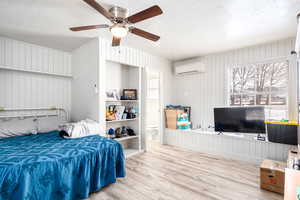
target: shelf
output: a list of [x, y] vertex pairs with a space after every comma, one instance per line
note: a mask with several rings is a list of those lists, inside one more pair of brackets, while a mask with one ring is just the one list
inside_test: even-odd
[[133, 139], [138, 138], [137, 134], [136, 136], [128, 136], [120, 138], [116, 138], [113, 140], [119, 141], [123, 141]]
[[128, 158], [129, 158], [142, 152], [137, 149], [133, 149], [129, 148], [130, 149], [124, 149], [125, 157]]
[[133, 118], [135, 119], [127, 119], [119, 120], [105, 121], [108, 123], [112, 123], [125, 122], [138, 120], [138, 118]]
[[47, 72], [36, 70], [25, 69], [10, 67], [4, 66], [0, 66], [0, 69], [4, 70], [13, 71], [21, 72], [30, 73], [45, 75], [54, 76], [68, 78], [73, 78], [72, 75], [62, 74], [57, 73]]
[[140, 101], [138, 100], [106, 100], [106, 102], [113, 103], [122, 103], [120, 102], [129, 103], [135, 103]]

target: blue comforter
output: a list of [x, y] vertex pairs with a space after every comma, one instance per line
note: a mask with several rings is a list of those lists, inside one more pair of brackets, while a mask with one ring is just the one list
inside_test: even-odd
[[123, 151], [121, 146], [118, 142], [98, 136], [92, 136], [75, 139], [67, 139], [61, 138], [57, 132], [52, 132], [36, 135], [0, 139], [0, 200], [13, 199], [31, 200], [38, 199], [48, 200], [58, 199], [63, 200], [88, 198], [89, 193], [94, 192], [109, 184], [116, 182], [116, 178], [125, 176], [125, 161]]

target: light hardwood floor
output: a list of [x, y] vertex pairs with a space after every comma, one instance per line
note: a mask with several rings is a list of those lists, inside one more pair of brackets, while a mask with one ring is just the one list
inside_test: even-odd
[[127, 160], [127, 177], [124, 179], [119, 179], [117, 183], [108, 186], [90, 196], [90, 200], [185, 200], [282, 200], [283, 196], [259, 189], [259, 166], [243, 162], [226, 159], [216, 156], [201, 153], [193, 152], [175, 147], [163, 145], [152, 145], [152, 151], [138, 155]]

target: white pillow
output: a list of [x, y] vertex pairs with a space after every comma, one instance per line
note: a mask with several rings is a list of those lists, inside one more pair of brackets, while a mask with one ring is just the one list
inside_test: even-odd
[[19, 136], [34, 134], [37, 132], [37, 123], [35, 119], [31, 118], [26, 118], [28, 119], [13, 119], [5, 121], [0, 121], [0, 138], [4, 138], [8, 137]]
[[59, 130], [59, 125], [62, 123], [57, 116], [50, 116], [52, 117], [47, 117], [39, 118], [37, 119], [38, 123], [37, 122], [38, 126], [38, 133], [43, 133]]
[[86, 119], [86, 120], [81, 121], [86, 123], [89, 130], [89, 133], [94, 134], [100, 135], [101, 136], [105, 136], [106, 134], [102, 126], [101, 127], [99, 123], [95, 121], [90, 119]]

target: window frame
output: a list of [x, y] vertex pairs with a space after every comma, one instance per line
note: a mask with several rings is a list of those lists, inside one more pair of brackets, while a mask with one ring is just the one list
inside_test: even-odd
[[[290, 116], [290, 94], [289, 96], [290, 90], [290, 76], [292, 64], [293, 64], [291, 60], [286, 57], [278, 59], [272, 59], [261, 62], [243, 63], [232, 64], [231, 66], [227, 68], [227, 74], [225, 83], [227, 88], [226, 91], [226, 105], [229, 107], [242, 107], [246, 106], [249, 107], [262, 106], [268, 109], [269, 110], [276, 108], [284, 110], [286, 110], [286, 116], [289, 120]], [[287, 69], [286, 78], [287, 82], [286, 91], [284, 94], [286, 95], [286, 104], [284, 105], [260, 105], [256, 104], [256, 99], [259, 94], [263, 95], [267, 95], [271, 98], [272, 94], [283, 94], [279, 92], [272, 92], [270, 87], [269, 91], [263, 92], [257, 92], [256, 89], [256, 81], [254, 81], [254, 91], [252, 92], [242, 92], [236, 93], [233, 91], [232, 84], [232, 70], [236, 68], [240, 68], [244, 67], [248, 68], [252, 67], [256, 64], [255, 68], [259, 67], [256, 65], [270, 64], [279, 63], [282, 62], [286, 62], [287, 64]], [[248, 105], [242, 104], [242, 95], [253, 95], [254, 97], [254, 104], [252, 105]], [[240, 100], [241, 104], [239, 105], [231, 105], [231, 97], [232, 93], [234, 95], [238, 95], [241, 97]], [[270, 102], [271, 104], [271, 100], [270, 98]]]

